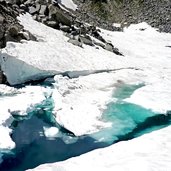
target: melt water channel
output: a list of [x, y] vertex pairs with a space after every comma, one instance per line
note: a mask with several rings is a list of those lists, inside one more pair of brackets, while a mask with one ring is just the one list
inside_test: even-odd
[[[52, 113], [54, 105], [53, 97], [48, 96], [44, 102], [36, 106], [34, 111], [29, 113], [26, 117], [16, 116], [14, 121], [11, 126], [13, 130], [11, 137], [16, 145], [15, 149], [11, 150], [10, 153], [3, 153], [3, 161], [0, 165], [0, 171], [22, 171], [33, 168], [41, 164], [62, 161], [72, 157], [77, 156], [95, 149], [99, 148], [103, 148], [120, 141], [124, 141], [129, 140], [142, 135], [149, 132], [168, 126], [171, 122], [171, 113], [166, 114], [168, 115], [155, 113], [150, 110], [144, 108], [140, 106], [124, 101], [124, 99], [128, 98], [136, 89], [140, 88], [145, 85], [124, 85], [117, 88], [113, 95], [115, 101], [108, 104], [106, 109], [103, 114], [101, 119], [105, 122], [111, 122], [111, 127], [106, 128], [102, 129], [98, 132], [89, 135], [85, 135], [77, 137], [73, 135], [70, 131], [60, 126], [56, 121]], [[59, 130], [56, 137], [50, 138], [46, 138], [44, 127], [57, 127]]]

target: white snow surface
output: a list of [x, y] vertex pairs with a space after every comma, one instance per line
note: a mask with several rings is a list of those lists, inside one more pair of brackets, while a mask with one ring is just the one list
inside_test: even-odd
[[23, 41], [23, 43], [15, 43], [11, 42], [7, 43], [6, 48], [2, 49], [0, 55], [0, 62], [1, 68], [5, 73], [7, 77], [9, 83], [13, 85], [22, 83], [28, 81], [32, 79], [37, 79], [45, 75], [52, 75], [55, 73], [69, 71], [92, 70], [109, 69], [113, 69], [122, 67], [126, 64], [124, 58], [116, 55], [103, 49], [98, 50], [94, 47], [87, 46], [85, 45], [83, 49], [72, 44], [67, 42], [69, 38], [63, 35], [62, 31], [55, 30], [33, 20], [29, 14], [25, 14], [27, 15], [20, 16], [19, 19], [26, 30], [28, 30], [34, 35], [38, 38], [38, 42], [32, 41]]
[[[100, 118], [107, 104], [113, 99], [112, 94], [120, 84], [132, 84], [145, 83], [144, 87], [137, 89], [127, 101], [143, 106], [159, 113], [164, 113], [168, 110], [171, 110], [171, 52], [171, 48], [166, 47], [171, 43], [171, 34], [165, 33], [159, 33], [155, 29], [144, 23], [125, 28], [123, 32], [113, 32], [102, 30], [102, 36], [107, 40], [113, 43], [124, 55], [124, 57], [116, 55], [103, 49], [84, 45], [83, 48], [77, 47], [67, 42], [68, 38], [63, 35], [62, 32], [55, 30], [33, 20], [28, 14], [27, 14], [19, 17], [21, 24], [28, 30], [38, 38], [38, 42], [31, 41], [20, 43], [7, 42], [7, 47], [2, 50], [0, 56], [0, 62], [2, 69], [6, 74], [10, 83], [13, 84], [21, 83], [33, 77], [38, 77], [41, 75], [51, 74], [55, 72], [112, 69], [131, 67], [140, 69], [139, 70], [131, 69], [124, 69], [114, 72], [94, 74], [82, 77], [71, 79], [65, 77], [55, 76], [55, 88], [53, 92], [53, 96], [55, 103], [54, 113], [58, 122], [73, 132], [77, 135], [81, 135], [98, 131], [102, 127], [109, 127], [111, 123], [104, 123]], [[38, 167], [36, 170], [86, 170], [90, 169], [101, 170], [124, 170], [163, 171], [169, 171], [171, 167], [171, 155], [170, 137], [171, 126], [140, 137], [126, 142], [121, 142], [104, 149], [100, 149], [78, 157], [62, 162], [53, 164], [49, 164]], [[1, 109], [5, 115], [0, 115], [0, 126], [10, 117], [7, 103], [10, 102], [11, 110], [20, 110], [23, 115], [25, 110], [33, 100], [29, 100], [31, 94], [37, 96], [34, 89], [33, 92], [24, 97], [29, 101], [24, 103], [22, 93], [16, 96], [20, 96], [16, 101], [21, 100], [24, 107], [19, 106], [13, 107], [14, 100], [7, 101], [3, 98], [1, 105], [6, 107]], [[49, 131], [47, 135], [53, 136], [53, 130]], [[41, 94], [36, 101], [41, 101]]]
[[0, 126], [0, 138], [1, 136], [0, 145], [0, 150], [9, 150], [14, 148], [15, 146], [15, 144], [11, 139], [9, 135], [11, 132], [11, 128], [10, 130], [7, 126], [5, 127], [1, 125]]
[[[129, 84], [136, 84], [141, 83], [142, 71], [137, 71], [126, 69], [115, 72], [94, 74], [91, 75], [73, 79], [68, 79], [67, 77], [55, 76], [56, 83], [54, 84], [56, 88], [53, 94], [53, 98], [55, 102], [54, 114], [56, 115], [56, 119], [58, 123], [59, 123], [71, 131], [76, 135], [81, 135], [96, 132], [100, 129], [104, 127], [110, 127], [112, 124], [101, 121], [101, 116], [106, 108], [106, 105], [113, 100], [112, 95], [116, 88], [122, 84], [126, 83]], [[129, 77], [130, 74], [133, 77]]]
[[82, 156], [72, 158], [62, 162], [58, 162], [51, 164], [45, 164], [41, 165], [34, 169], [30, 169], [29, 171], [78, 171], [83, 170], [83, 171], [87, 170], [110, 171], [141, 171], [170, 171], [171, 165], [171, 142], [170, 144], [171, 138], [170, 133], [171, 129], [171, 125], [169, 127], [147, 134], [132, 140], [120, 142], [109, 147], [95, 150], [86, 154], [80, 155]]
[[53, 138], [58, 136], [59, 129], [55, 127], [44, 127], [43, 130], [44, 128], [44, 133], [47, 138]]
[[71, 0], [57, 0], [58, 3], [60, 3], [66, 7], [66, 8], [71, 9], [75, 11], [77, 9], [77, 5]]

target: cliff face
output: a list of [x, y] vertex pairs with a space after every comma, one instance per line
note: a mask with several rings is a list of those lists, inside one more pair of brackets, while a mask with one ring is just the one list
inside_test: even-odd
[[79, 6], [80, 10], [82, 14], [78, 16], [80, 19], [90, 23], [92, 23], [101, 27], [109, 29], [112, 29], [112, 23], [127, 23], [127, 24], [143, 22], [144, 21], [151, 25], [151, 26], [159, 28], [160, 31], [167, 32], [171, 32], [171, 1], [169, 0], [115, 0], [108, 0], [104, 1], [100, 0], [85, 0], [87, 1], [79, 0], [75, 0], [75, 1]]

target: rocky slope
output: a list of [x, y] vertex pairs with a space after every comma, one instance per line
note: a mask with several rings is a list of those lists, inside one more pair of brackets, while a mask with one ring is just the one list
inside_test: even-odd
[[[34, 36], [27, 31], [23, 29], [23, 27], [16, 18], [20, 14], [26, 13], [27, 12], [31, 14], [34, 19], [46, 25], [51, 27], [62, 31], [68, 39], [68, 42], [80, 47], [83, 48], [83, 44], [100, 48], [113, 52], [118, 55], [123, 55], [115, 46], [108, 41], [103, 38], [100, 30], [95, 27], [97, 26], [112, 30], [117, 30], [121, 31], [124, 26], [127, 26], [132, 23], [136, 23], [144, 21], [155, 27], [159, 28], [160, 31], [171, 32], [171, 2], [168, 0], [161, 1], [159, 0], [157, 1], [151, 0], [147, 2], [142, 0], [133, 1], [127, 0], [117, 0], [113, 1], [109, 0], [103, 0], [99, 1], [95, 0], [88, 1], [80, 0], [75, 0], [75, 3], [77, 3], [78, 7], [74, 4], [69, 4], [70, 9], [65, 5], [66, 1], [57, 1], [48, 0], [44, 1], [40, 0], [35, 1], [31, 0], [7, 0], [9, 1], [0, 0], [0, 48], [5, 48], [7, 41], [21, 42], [22, 39], [29, 40], [36, 40], [35, 36]], [[0, 83], [5, 82], [4, 74], [2, 73], [6, 71], [2, 65], [2, 58], [1, 60], [1, 67], [0, 78]], [[113, 25], [113, 23], [120, 23], [122, 27], [118, 27], [118, 25]], [[3, 57], [1, 54], [1, 58]]]
[[[160, 31], [169, 32], [171, 32], [171, 1], [169, 0], [147, 0], [149, 1], [143, 0], [134, 0], [136, 1], [128, 0], [83, 0], [74, 0], [74, 2], [78, 4], [79, 10], [78, 14], [76, 15], [82, 20], [86, 21], [86, 22], [94, 24], [104, 28], [111, 29], [111, 30], [115, 28], [112, 27], [112, 23], [122, 23], [122, 25], [128, 25], [132, 23], [146, 22], [152, 26], [159, 28]], [[81, 11], [81, 16], [80, 14]]]
[[[11, 44], [5, 48], [7, 41], [21, 42], [22, 39], [31, 40], [36, 40], [35, 35], [40, 38], [38, 38], [39, 43], [41, 39], [39, 36], [40, 31], [32, 34], [24, 30], [23, 27], [16, 18], [20, 14], [22, 14], [27, 12], [31, 15], [33, 19], [55, 29], [60, 30], [60, 36], [58, 35], [58, 39], [63, 39], [64, 36], [61, 36], [61, 33], [65, 35], [67, 42], [79, 47], [83, 48], [83, 44], [85, 45], [92, 46], [98, 49], [101, 48], [114, 53], [117, 55], [123, 56], [115, 46], [110, 42], [104, 39], [101, 35], [100, 30], [93, 26], [77, 20], [77, 17], [72, 13], [76, 8], [70, 4], [71, 8], [66, 7], [64, 1], [34, 1], [30, 0], [16, 1], [1, 1], [2, 13], [2, 38], [1, 40], [3, 49], [0, 54], [0, 63], [1, 69], [6, 76], [9, 84], [18, 84], [33, 80], [41, 79], [51, 75], [67, 71], [84, 70], [77, 67], [73, 67], [74, 63], [70, 63], [70, 67], [64, 68], [61, 64], [64, 62], [62, 60], [60, 65], [56, 60], [56, 67], [44, 67], [45, 65], [38, 66], [36, 61], [39, 55], [35, 47], [39, 44], [34, 45], [31, 52], [26, 53], [21, 59], [20, 56], [24, 51], [27, 52], [27, 48], [24, 48], [21, 52], [21, 46], [25, 47], [24, 44], [20, 46], [19, 44], [14, 45], [14, 47], [11, 47]], [[27, 58], [28, 54], [32, 54], [35, 48], [34, 58]], [[15, 49], [11, 54], [8, 52], [7, 48], [11, 49]], [[17, 45], [19, 48], [16, 53]], [[38, 62], [42, 63], [43, 59]], [[50, 60], [47, 57], [46, 60]], [[54, 61], [51, 61], [53, 65]], [[102, 69], [107, 69], [103, 67]], [[61, 65], [63, 67], [58, 66]], [[87, 70], [87, 68], [84, 69]]]

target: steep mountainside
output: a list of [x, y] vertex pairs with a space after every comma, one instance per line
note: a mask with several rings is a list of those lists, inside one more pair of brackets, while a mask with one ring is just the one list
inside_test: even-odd
[[[120, 23], [128, 25], [132, 23], [137, 23], [145, 21], [146, 22], [152, 26], [159, 28], [160, 31], [169, 32], [171, 32], [171, 1], [169, 0], [116, 0], [74, 0], [78, 5], [80, 9], [78, 13], [77, 14], [81, 20], [83, 20], [89, 23], [94, 23], [94, 24], [104, 28], [112, 29], [112, 23]], [[79, 15], [79, 14], [81, 10], [81, 15]]]

